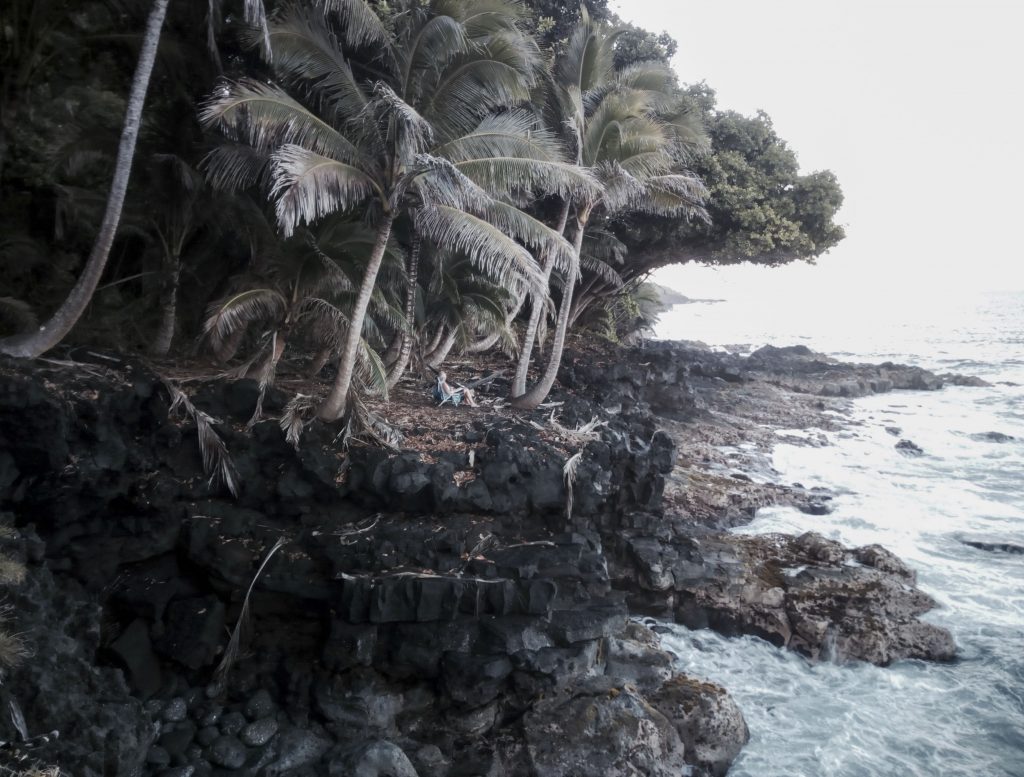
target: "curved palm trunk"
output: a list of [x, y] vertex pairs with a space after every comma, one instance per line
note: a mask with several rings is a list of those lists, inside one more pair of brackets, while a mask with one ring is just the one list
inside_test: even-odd
[[393, 219], [391, 214], [385, 216], [378, 230], [374, 247], [353, 310], [335, 381], [330, 393], [317, 410], [317, 414], [322, 420], [331, 421], [339, 419], [346, 411], [349, 392], [362, 336], [362, 327], [390, 235]]
[[80, 278], [64, 302], [47, 322], [34, 332], [0, 340], [0, 353], [21, 357], [34, 358], [57, 345], [72, 329], [86, 309], [104, 271], [118, 226], [128, 183], [146, 95], [169, 0], [154, 0], [149, 16], [137, 67], [133, 79], [120, 141], [113, 180], [99, 234]]
[[176, 307], [178, 291], [180, 283], [180, 258], [176, 256], [172, 258], [173, 263], [168, 280], [162, 294], [161, 309], [161, 322], [151, 350], [152, 354], [156, 356], [165, 356], [169, 353], [174, 337], [176, 322]]
[[421, 352], [425, 359], [427, 354], [431, 354], [438, 349], [444, 336], [444, 327], [443, 325], [438, 328], [427, 346]]
[[392, 390], [398, 383], [406, 371], [411, 356], [414, 339], [415, 315], [415, 304], [418, 280], [419, 261], [421, 246], [421, 239], [418, 233], [414, 233], [409, 260], [408, 279], [405, 302], [405, 331], [401, 333], [402, 340], [398, 355], [388, 375], [387, 386], [388, 391]]
[[569, 326], [569, 316], [572, 306], [573, 292], [577, 281], [583, 237], [590, 210], [587, 206], [577, 216], [577, 231], [574, 242], [572, 263], [569, 269], [559, 309], [555, 335], [545, 372], [534, 387], [521, 395], [512, 397], [511, 404], [515, 407], [525, 409], [534, 409], [542, 403], [549, 393], [556, 379]]
[[387, 348], [381, 358], [384, 365], [389, 369], [396, 363], [401, 349], [404, 333], [398, 330], [392, 338]]
[[444, 339], [439, 346], [425, 356], [425, 361], [428, 366], [436, 370], [444, 361], [455, 344], [457, 335], [453, 329]]
[[[530, 361], [541, 318], [544, 312], [546, 299], [534, 298], [526, 331], [524, 335], [516, 373], [513, 380], [512, 397], [520, 396], [526, 393], [526, 384]], [[545, 289], [549, 284], [554, 262], [552, 256], [549, 252], [545, 252], [542, 262], [542, 269]], [[564, 234], [571, 204], [567, 201], [563, 206], [556, 229], [559, 234]], [[578, 260], [579, 252], [577, 248], [576, 253]]]
[[[494, 346], [501, 337], [501, 330], [472, 343], [466, 348], [466, 353], [480, 353], [488, 350]], [[517, 297], [515, 304], [509, 312], [505, 319], [505, 328], [508, 329], [520, 313], [525, 303], [527, 296], [527, 291], [524, 289]]]

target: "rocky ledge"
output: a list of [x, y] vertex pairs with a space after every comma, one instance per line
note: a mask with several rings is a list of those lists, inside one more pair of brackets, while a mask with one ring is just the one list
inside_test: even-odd
[[[724, 774], [748, 737], [743, 717], [724, 689], [679, 674], [654, 634], [628, 618], [649, 611], [694, 627], [755, 634], [815, 658], [827, 655], [885, 663], [904, 657], [948, 659], [955, 651], [948, 634], [916, 619], [934, 603], [913, 586], [913, 573], [882, 548], [846, 549], [821, 537], [743, 537], [722, 532], [765, 505], [785, 501], [812, 512], [828, 510], [828, 493], [751, 479], [771, 441], [762, 426], [819, 426], [832, 417], [819, 394], [797, 403], [765, 364], [680, 346], [569, 360], [556, 412], [514, 413], [497, 408], [443, 410], [444, 442], [395, 449], [347, 444], [336, 430], [313, 423], [295, 446], [275, 418], [245, 429], [257, 395], [253, 385], [206, 382], [190, 393], [194, 407], [209, 414], [169, 414], [172, 390], [144, 365], [106, 354], [87, 364], [0, 362], [0, 553], [24, 574], [2, 578], [13, 609], [6, 631], [22, 636], [24, 650], [7, 661], [6, 706], [0, 737], [12, 741], [59, 729], [30, 756], [38, 765], [58, 764], [69, 774], [398, 775], [402, 777]], [[196, 434], [231, 457], [218, 460], [238, 494], [207, 476]], [[271, 392], [264, 406], [269, 415], [282, 409], [288, 397]], [[748, 442], [739, 459], [722, 452], [737, 441]]]

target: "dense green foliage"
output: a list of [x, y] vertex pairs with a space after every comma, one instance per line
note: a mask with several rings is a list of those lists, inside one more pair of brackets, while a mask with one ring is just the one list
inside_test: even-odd
[[843, 229], [833, 221], [844, 197], [837, 180], [830, 171], [801, 174], [795, 152], [776, 134], [769, 116], [762, 111], [750, 118], [732, 111], [718, 111], [713, 90], [702, 84], [686, 88], [686, 96], [701, 110], [711, 142], [712, 153], [694, 162], [694, 167], [709, 188], [711, 223], [696, 231], [691, 225], [662, 219], [632, 220], [622, 233], [636, 266], [643, 270], [673, 262], [688, 261], [723, 264], [747, 261], [775, 266], [797, 260], [811, 260], [838, 244], [844, 237]]
[[[313, 367], [357, 344], [364, 376], [400, 378], [410, 356], [438, 363], [448, 352], [490, 343], [512, 352], [545, 334], [545, 318], [561, 304], [565, 329], [580, 320], [626, 335], [629, 318], [644, 319], [640, 279], [654, 267], [681, 261], [781, 263], [813, 259], [843, 239], [834, 219], [843, 195], [831, 172], [800, 173], [795, 153], [778, 137], [767, 114], [747, 117], [717, 108], [714, 92], [704, 84], [684, 87], [666, 66], [677, 46], [670, 37], [620, 24], [604, 2], [536, 0], [523, 6], [509, 0], [316, 0], [321, 9], [304, 11], [281, 2], [227, 4], [211, 17], [207, 5], [171, 0], [151, 81], [125, 205], [104, 275], [72, 339], [110, 347], [192, 350], [197, 342], [272, 376], [285, 341], [316, 352]], [[150, 1], [9, 0], [0, 13], [0, 336], [33, 327], [59, 305], [80, 275], [99, 228]], [[599, 70], [572, 87], [568, 66], [586, 38], [603, 43]], [[266, 9], [268, 35], [244, 22]], [[523, 340], [531, 310], [546, 312]], [[604, 125], [625, 133], [611, 146]]]

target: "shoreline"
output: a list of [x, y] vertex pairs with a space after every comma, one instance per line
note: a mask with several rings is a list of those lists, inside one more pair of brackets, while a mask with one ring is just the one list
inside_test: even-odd
[[[17, 630], [67, 646], [60, 660], [30, 660], [17, 669], [11, 691], [34, 733], [51, 722], [65, 734], [50, 750], [72, 773], [88, 773], [111, 730], [91, 721], [108, 716], [128, 737], [118, 763], [171, 777], [233, 768], [237, 774], [338, 772], [386, 765], [416, 775], [601, 773], [724, 774], [746, 740], [746, 725], [726, 689], [675, 674], [655, 635], [627, 617], [667, 613], [685, 625], [760, 636], [816, 659], [827, 644], [843, 656], [883, 664], [909, 656], [949, 661], [956, 652], [949, 633], [916, 619], [935, 604], [913, 586], [913, 572], [878, 546], [851, 550], [813, 534], [793, 538], [729, 535], [724, 530], [750, 520], [761, 505], [787, 503], [811, 514], [828, 510], [828, 492], [761, 481], [776, 429], [825, 428], [850, 395], [901, 388], [938, 389], [944, 380], [916, 367], [844, 365], [800, 349], [762, 349], [748, 358], [660, 343], [649, 347], [567, 358], [554, 409], [512, 414], [497, 403], [471, 414], [421, 415], [400, 452], [356, 446], [340, 456], [331, 430], [312, 424], [295, 450], [273, 420], [243, 431], [253, 390], [243, 384], [203, 383], [191, 394], [195, 405], [230, 422], [218, 426], [243, 484], [240, 500], [208, 489], [196, 447], [194, 422], [168, 419], [166, 390], [144, 364], [66, 369], [5, 361], [0, 368], [0, 433], [12, 454], [2, 507], [19, 529], [4, 551], [27, 566], [27, 582], [11, 590]], [[289, 541], [255, 582], [245, 651], [218, 687], [213, 672], [255, 572], [278, 536]], [[564, 463], [577, 458], [569, 502]], [[285, 396], [267, 402], [268, 415], [280, 410]], [[74, 629], [67, 607], [83, 612]]]

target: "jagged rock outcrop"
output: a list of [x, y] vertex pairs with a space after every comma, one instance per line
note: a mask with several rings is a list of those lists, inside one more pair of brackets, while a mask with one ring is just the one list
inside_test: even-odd
[[[452, 766], [512, 777], [551, 773], [535, 745], [549, 718], [539, 699], [591, 704], [605, 724], [594, 735], [610, 744], [607, 760], [632, 773], [656, 761], [705, 773], [692, 729], [643, 701], [676, 676], [663, 665], [650, 673], [651, 648], [636, 642], [622, 593], [611, 588], [601, 535], [587, 524], [622, 510], [657, 509], [673, 447], [645, 413], [606, 420], [596, 440], [559, 439], [524, 421], [494, 417], [482, 429], [453, 430], [474, 453], [339, 449], [334, 431], [314, 423], [296, 451], [273, 420], [243, 430], [252, 388], [229, 384], [204, 385], [192, 398], [196, 406], [223, 419], [217, 426], [241, 485], [237, 500], [205, 476], [192, 420], [168, 416], [167, 389], [144, 366], [128, 361], [77, 368], [5, 362], [0, 367], [0, 446], [5, 452], [2, 501], [22, 527], [32, 522], [40, 532], [36, 561], [67, 584], [61, 605], [87, 613], [65, 638], [76, 642], [80, 660], [50, 679], [101, 694], [91, 675], [103, 676], [140, 733], [122, 738], [120, 761], [103, 773], [82, 755], [107, 728], [89, 726], [96, 707], [85, 692], [74, 698], [84, 719], [67, 720], [45, 696], [30, 708], [30, 728], [66, 727], [45, 754], [71, 774], [141, 773], [174, 776], [213, 774], [448, 774]], [[279, 538], [285, 544], [267, 562], [249, 600], [241, 655], [222, 682], [214, 674], [253, 578]], [[565, 460], [579, 450], [572, 514], [585, 528], [568, 530]], [[568, 399], [562, 418], [567, 425], [592, 417], [593, 406]], [[747, 737], [744, 727], [722, 732], [721, 751], [735, 755]], [[649, 732], [644, 753], [630, 747], [636, 725]], [[25, 611], [25, 629], [34, 630], [40, 617]], [[33, 606], [59, 612], [44, 599]], [[271, 394], [264, 409], [282, 404]]]
[[[679, 675], [652, 633], [628, 620], [630, 612], [655, 612], [692, 626], [760, 636], [815, 658], [826, 654], [884, 664], [906, 656], [948, 660], [956, 649], [948, 633], [917, 618], [934, 605], [901, 562], [882, 548], [847, 549], [820, 536], [758, 537], [723, 534], [767, 504], [789, 503], [811, 514], [829, 511], [830, 493], [771, 482], [771, 471], [744, 472], [742, 452], [774, 445], [774, 428], [827, 427], [828, 398], [896, 388], [936, 388], [945, 379], [900, 366], [841, 365], [801, 349], [763, 349], [747, 359], [688, 346], [656, 347], [566, 360], [557, 425], [547, 414], [464, 414], [448, 431], [444, 449], [342, 448], [335, 429], [313, 422], [295, 449], [272, 417], [245, 430], [259, 391], [253, 383], [203, 383], [191, 400], [215, 419], [240, 484], [237, 499], [205, 474], [193, 419], [168, 415], [169, 391], [144, 365], [108, 354], [85, 366], [0, 361], [0, 506], [31, 541], [29, 583], [13, 600], [25, 633], [53, 640], [65, 650], [24, 668], [9, 692], [23, 704], [30, 733], [61, 726], [63, 735], [46, 753], [73, 775], [141, 772], [171, 777], [236, 774], [538, 777], [557, 774], [724, 774], [748, 737], [741, 713], [722, 688]], [[252, 589], [240, 656], [224, 677], [214, 674], [255, 574], [280, 540]], [[283, 409], [286, 397], [270, 390], [263, 406], [268, 416]], [[596, 433], [577, 436], [568, 431], [594, 418]], [[574, 486], [565, 476], [566, 461], [577, 453]], [[108, 746], [110, 731], [124, 729], [119, 746]]]
[[692, 628], [711, 628], [726, 634], [752, 634], [816, 659], [861, 660], [882, 665], [907, 657], [941, 661], [953, 659], [957, 647], [948, 631], [918, 618], [936, 605], [933, 599], [914, 587], [915, 575], [897, 558], [879, 545], [850, 549], [811, 532], [801, 536], [708, 534], [698, 538], [665, 542], [645, 536], [624, 539], [620, 550], [629, 560], [611, 565], [613, 578], [633, 588], [632, 608], [667, 615]]

